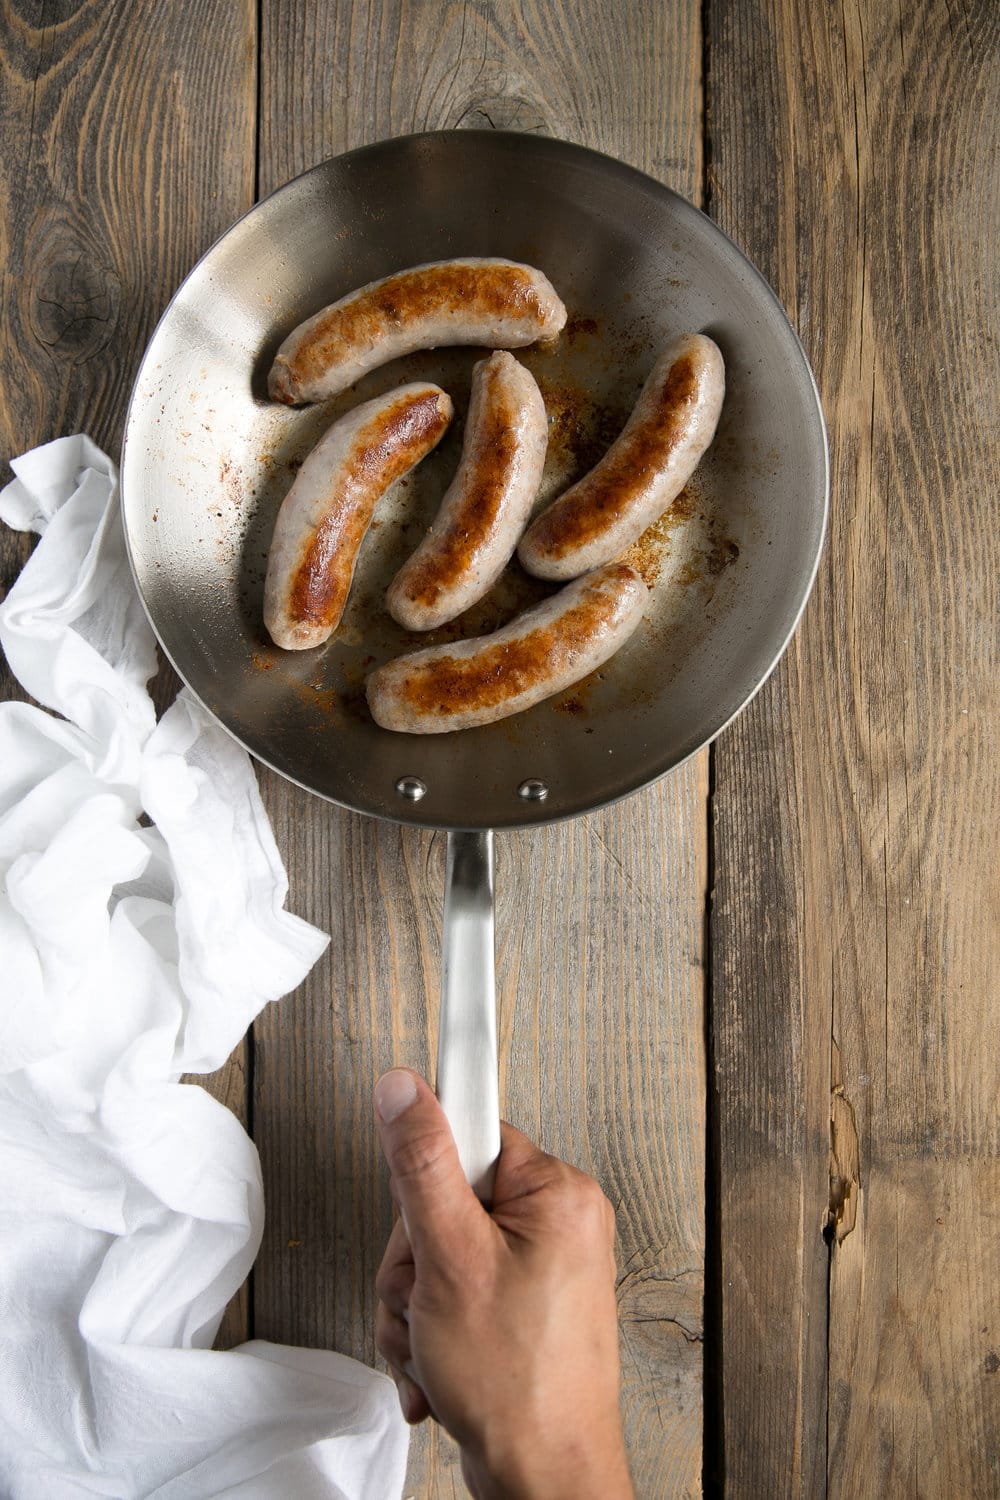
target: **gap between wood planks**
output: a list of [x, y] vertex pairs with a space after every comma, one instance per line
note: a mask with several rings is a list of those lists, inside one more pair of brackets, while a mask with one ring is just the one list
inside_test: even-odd
[[[723, 1359], [722, 1218], [721, 1106], [717, 1084], [713, 1003], [713, 966], [711, 934], [715, 876], [714, 804], [716, 779], [715, 744], [709, 746], [706, 810], [707, 863], [703, 944], [705, 988], [706, 1107], [704, 1257], [703, 1330], [703, 1397], [702, 1488], [705, 1496], [723, 1496], [725, 1483]], [[703, 181], [703, 198], [707, 205], [708, 183]], [[703, 122], [708, 111], [703, 108]]]
[[[716, 783], [716, 749], [714, 741], [708, 746], [708, 784], [706, 800], [706, 883], [703, 945], [705, 998], [704, 1008], [706, 1073], [705, 1143], [705, 1172], [702, 1409], [702, 1488], [704, 1496], [723, 1496], [725, 1484], [725, 1416], [723, 1374], [722, 1198], [721, 1107], [717, 1084], [713, 1002], [712, 914], [715, 880], [714, 804]], [[701, 0], [701, 209], [711, 214], [711, 31], [708, 15], [710, 0]]]
[[[705, 1274], [703, 1320], [703, 1490], [706, 1498], [725, 1495], [723, 1300], [721, 1264], [721, 1161], [720, 1102], [716, 1079], [716, 1057], [713, 1018], [713, 974], [711, 932], [715, 877], [714, 802], [715, 788], [715, 745], [710, 747], [707, 810], [708, 873], [705, 906], [705, 1043], [707, 1060], [705, 1238]], [[852, 1233], [856, 1225], [861, 1185], [859, 1140], [854, 1109], [845, 1092], [840, 1047], [831, 1034], [830, 1133], [829, 1196], [820, 1229], [828, 1250], [825, 1303], [828, 1348], [832, 1303], [832, 1276], [836, 1249]], [[829, 1439], [829, 1396], [827, 1392], [826, 1419]]]
[[[714, 1022], [714, 982], [712, 931], [716, 862], [715, 829], [716, 744], [709, 745], [706, 811], [707, 870], [704, 919], [706, 1094], [705, 1213], [705, 1271], [703, 1317], [703, 1448], [702, 1486], [705, 1497], [724, 1496], [726, 1487], [722, 1253], [722, 1142]], [[858, 1135], [853, 1107], [845, 1094], [840, 1049], [831, 1029], [830, 1131], [829, 1194], [819, 1228], [827, 1247], [825, 1294], [827, 1369], [829, 1365], [829, 1332], [832, 1302], [832, 1279], [835, 1250], [855, 1228], [860, 1187]], [[712, 217], [712, 83], [710, 0], [701, 0], [701, 208]], [[829, 1386], [826, 1393], [827, 1455], [829, 1451]]]
[[[263, 0], [256, 0], [255, 13], [256, 36], [253, 50], [254, 78], [254, 110], [252, 190], [253, 207], [260, 201], [261, 124], [262, 115], [261, 102], [262, 80], [261, 52], [263, 29]], [[256, 1146], [254, 1113], [255, 1099], [255, 1069], [256, 1023], [252, 1020], [244, 1038], [246, 1075], [246, 1131]], [[247, 1275], [246, 1314], [246, 1338], [249, 1342], [255, 1338], [255, 1277], [257, 1261], [256, 1256]]]

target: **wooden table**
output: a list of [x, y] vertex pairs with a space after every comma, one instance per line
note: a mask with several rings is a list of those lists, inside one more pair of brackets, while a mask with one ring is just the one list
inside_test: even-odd
[[[800, 0], [551, 0], [413, 0], [2, 1], [0, 152], [3, 340], [0, 450], [5, 456], [79, 428], [116, 452], [132, 375], [160, 310], [196, 257], [255, 199], [324, 157], [373, 139], [427, 128], [502, 127], [560, 135], [623, 158], [700, 203], [753, 258], [781, 296], [814, 364], [829, 422], [834, 473], [830, 534], [815, 594], [780, 670], [714, 747], [626, 805], [561, 828], [498, 840], [502, 1082], [505, 1113], [554, 1151], [596, 1173], [618, 1208], [625, 1422], [639, 1496], [972, 1497], [1000, 1495], [1000, 968], [998, 856], [998, 392], [1000, 12], [991, 0], [828, 6]], [[223, 1332], [340, 1349], [373, 1361], [373, 1279], [392, 1213], [369, 1113], [372, 1081], [392, 1061], [430, 1069], [436, 1025], [442, 840], [338, 811], [263, 773], [260, 781], [291, 876], [290, 907], [332, 932], [332, 947], [299, 993], [267, 1011], [216, 1086], [248, 1123], [262, 1155], [269, 1219], [260, 1259]], [[415, 1436], [408, 1495], [462, 1495], [454, 1445], [430, 1426]], [[9, 582], [30, 548], [6, 533], [2, 561]]]

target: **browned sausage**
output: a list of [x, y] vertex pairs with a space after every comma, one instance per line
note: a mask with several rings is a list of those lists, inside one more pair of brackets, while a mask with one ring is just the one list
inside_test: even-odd
[[517, 550], [524, 568], [540, 578], [566, 580], [621, 555], [662, 514], [682, 490], [714, 436], [724, 399], [725, 381], [722, 356], [716, 344], [706, 336], [686, 334], [674, 341], [656, 362], [624, 430], [596, 467], [555, 501], [529, 526]]
[[607, 660], [636, 630], [649, 594], [640, 576], [627, 565], [616, 563], [601, 568], [575, 581], [492, 635], [429, 648], [392, 660], [368, 678], [367, 695], [373, 718], [385, 729], [414, 733], [439, 733], [482, 725], [519, 712], [579, 681]]
[[503, 259], [469, 258], [417, 266], [369, 284], [325, 308], [295, 328], [280, 346], [269, 374], [270, 397], [291, 404], [321, 400], [345, 390], [367, 372], [399, 356], [418, 350], [450, 345], [479, 345], [491, 348], [513, 348], [556, 337], [566, 322], [566, 309], [544, 274], [532, 267]]
[[449, 395], [433, 384], [421, 383], [404, 386], [359, 406], [337, 421], [309, 454], [279, 510], [269, 555], [264, 594], [264, 621], [276, 645], [289, 650], [309, 649], [325, 642], [338, 625], [347, 601], [357, 556], [379, 497], [433, 448], [446, 431], [454, 411]]
[[456, 617], [486, 593], [500, 575], [514, 551], [541, 482], [547, 446], [547, 419], [543, 399], [533, 375], [507, 352], [500, 351], [474, 366], [470, 404], [460, 464], [428, 534], [398, 573], [387, 591], [387, 606], [392, 617], [411, 630], [430, 630]]

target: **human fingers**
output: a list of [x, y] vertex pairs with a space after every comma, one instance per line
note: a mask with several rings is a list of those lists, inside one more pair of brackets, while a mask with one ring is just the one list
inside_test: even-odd
[[431, 1415], [430, 1407], [421, 1388], [407, 1376], [393, 1372], [404, 1420], [410, 1425], [417, 1425]]
[[539, 1181], [543, 1182], [563, 1165], [558, 1159], [544, 1152], [530, 1137], [507, 1121], [501, 1121], [501, 1150], [497, 1166], [497, 1176], [501, 1188], [509, 1195], [518, 1195], [523, 1191], [534, 1189]]
[[430, 1408], [413, 1368], [407, 1324], [388, 1310], [383, 1302], [376, 1309], [376, 1347], [389, 1366], [399, 1394], [401, 1409], [408, 1423], [418, 1423], [430, 1414]]
[[390, 1235], [375, 1280], [376, 1293], [397, 1316], [406, 1317], [415, 1277], [415, 1270], [412, 1251], [402, 1220], [397, 1218]]
[[393, 1314], [405, 1320], [408, 1320], [408, 1310], [415, 1280], [415, 1269], [412, 1261], [389, 1264], [384, 1261], [376, 1277], [375, 1287], [378, 1297]]
[[416, 1373], [413, 1367], [408, 1324], [403, 1319], [391, 1312], [385, 1304], [380, 1302], [376, 1309], [376, 1347], [384, 1359], [396, 1370], [418, 1383]]
[[570, 1228], [581, 1246], [606, 1245], [610, 1266], [614, 1269], [615, 1214], [610, 1202], [594, 1178], [567, 1163], [542, 1151], [523, 1133], [504, 1121], [501, 1126], [501, 1152], [497, 1170], [493, 1217], [498, 1226], [509, 1235], [545, 1240], [552, 1234], [560, 1235]]
[[464, 1176], [448, 1121], [427, 1082], [411, 1070], [395, 1069], [380, 1077], [375, 1088], [375, 1107], [382, 1148], [391, 1171], [393, 1190], [417, 1264], [422, 1254], [445, 1265], [456, 1257], [461, 1261], [489, 1221]]

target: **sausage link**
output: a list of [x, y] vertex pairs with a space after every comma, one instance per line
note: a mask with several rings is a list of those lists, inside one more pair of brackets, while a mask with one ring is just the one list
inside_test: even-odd
[[367, 682], [367, 698], [373, 717], [385, 729], [413, 733], [440, 733], [483, 725], [520, 712], [582, 679], [611, 657], [638, 627], [649, 593], [640, 576], [627, 565], [615, 563], [580, 578], [491, 635], [424, 649], [391, 661], [372, 673]]
[[556, 337], [566, 322], [566, 309], [545, 275], [532, 267], [503, 259], [470, 258], [420, 265], [366, 285], [325, 308], [295, 328], [280, 346], [269, 374], [270, 397], [289, 404], [323, 400], [348, 388], [370, 370], [416, 350], [448, 345], [480, 345], [492, 348], [515, 348]]
[[475, 365], [461, 460], [434, 521], [423, 541], [397, 574], [387, 592], [387, 608], [394, 619], [410, 630], [430, 630], [453, 619], [484, 595], [500, 575], [514, 551], [541, 481], [547, 446], [547, 419], [543, 400], [534, 376], [508, 353], [500, 351]]
[[449, 395], [433, 384], [421, 383], [404, 386], [355, 408], [335, 423], [310, 453], [279, 509], [269, 555], [264, 592], [264, 622], [274, 643], [287, 650], [309, 649], [324, 643], [338, 626], [347, 602], [357, 556], [378, 500], [393, 482], [413, 468], [438, 442], [449, 425], [454, 410]]
[[657, 361], [620, 436], [592, 471], [553, 502], [529, 527], [518, 546], [518, 554], [525, 569], [540, 578], [566, 580], [619, 556], [662, 514], [682, 490], [714, 437], [725, 393], [724, 363], [717, 345], [707, 336], [687, 334], [672, 342]]

